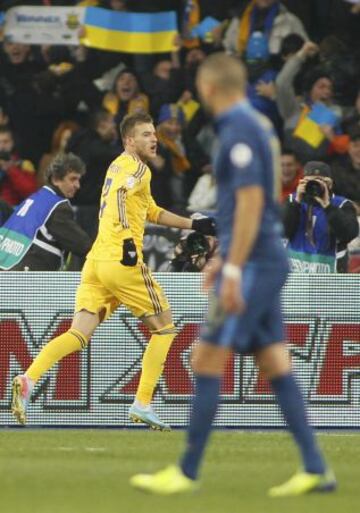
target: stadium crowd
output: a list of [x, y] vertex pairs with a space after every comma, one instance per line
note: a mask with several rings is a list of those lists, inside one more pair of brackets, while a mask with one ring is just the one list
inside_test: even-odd
[[[303, 176], [303, 166], [310, 161], [322, 161], [330, 165], [334, 193], [350, 200], [360, 219], [360, 3], [351, 3], [345, 0], [224, 0], [220, 3], [209, 0], [107, 0], [101, 1], [81, 1], [78, 5], [94, 5], [120, 11], [151, 12], [177, 10], [179, 34], [173, 53], [152, 55], [109, 52], [78, 46], [30, 46], [3, 40], [0, 56], [0, 222], [5, 220], [10, 211], [45, 183], [48, 165], [56, 155], [70, 152], [83, 159], [87, 173], [81, 178], [81, 187], [72, 200], [78, 223], [91, 239], [95, 239], [101, 188], [108, 165], [122, 150], [118, 125], [127, 113], [150, 112], [156, 125], [159, 144], [158, 155], [150, 162], [153, 196], [158, 205], [180, 214], [214, 210], [216, 185], [212, 176], [212, 159], [216, 151], [216, 139], [209, 116], [201, 107], [195, 85], [196, 69], [209, 53], [222, 50], [242, 58], [246, 64], [249, 78], [248, 95], [251, 103], [273, 122], [282, 144], [282, 200], [285, 204], [289, 196], [295, 193]], [[191, 30], [209, 15], [220, 22], [202, 39], [191, 36]], [[73, 1], [32, 1], [33, 5], [74, 5]], [[319, 115], [310, 127], [306, 124], [307, 116], [315, 105], [319, 108]], [[2, 2], [2, 11], [25, 3], [13, 0]], [[358, 237], [351, 244], [360, 251]], [[360, 271], [360, 264], [351, 269]]]

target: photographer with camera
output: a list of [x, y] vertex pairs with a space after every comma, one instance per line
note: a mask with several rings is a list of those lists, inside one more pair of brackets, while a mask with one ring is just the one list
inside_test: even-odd
[[194, 231], [187, 231], [180, 239], [174, 250], [174, 254], [172, 259], [170, 262], [168, 271], [173, 272], [201, 272], [210, 258], [213, 256], [218, 246], [216, 237], [202, 234], [202, 233]]
[[33, 164], [28, 160], [21, 159], [15, 150], [15, 145], [12, 130], [8, 127], [4, 126], [0, 126], [0, 198], [12, 206], [16, 206], [37, 189], [35, 170]]
[[88, 236], [75, 221], [70, 201], [80, 187], [80, 180], [85, 172], [85, 166], [81, 159], [73, 154], [69, 153], [59, 155], [51, 162], [46, 171], [46, 184], [33, 194], [24, 200], [6, 221], [0, 229], [0, 270], [19, 271], [57, 271], [63, 266], [65, 256], [70, 253], [84, 257], [91, 247], [92, 242]]
[[288, 240], [288, 249], [292, 272], [317, 273], [347, 272], [347, 244], [357, 236], [359, 231], [355, 209], [351, 201], [344, 197], [332, 194], [333, 182], [330, 167], [324, 162], [311, 161], [306, 164], [304, 170], [304, 177], [299, 183], [296, 192], [290, 195], [284, 207], [284, 219], [285, 236]]

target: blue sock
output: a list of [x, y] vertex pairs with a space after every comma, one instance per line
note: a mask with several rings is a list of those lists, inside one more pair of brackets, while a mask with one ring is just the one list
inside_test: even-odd
[[192, 479], [196, 479], [198, 474], [198, 470], [211, 429], [213, 420], [216, 414], [219, 399], [220, 385], [220, 378], [216, 377], [211, 377], [198, 375], [196, 378], [196, 389], [193, 401], [190, 423], [188, 430], [187, 441], [187, 447], [180, 464], [181, 469], [186, 476]]
[[292, 373], [274, 379], [270, 382], [277, 397], [278, 403], [290, 430], [300, 450], [302, 457], [305, 471], [311, 473], [325, 473], [325, 464], [316, 443], [315, 437], [307, 419], [304, 400]]

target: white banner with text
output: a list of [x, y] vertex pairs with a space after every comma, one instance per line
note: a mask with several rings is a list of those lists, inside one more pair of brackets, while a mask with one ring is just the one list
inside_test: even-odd
[[[283, 302], [289, 347], [291, 351], [295, 373], [307, 400], [310, 418], [314, 426], [328, 428], [360, 428], [360, 279], [358, 275], [291, 275], [283, 293]], [[39, 381], [36, 387], [29, 409], [28, 422], [29, 426], [129, 426], [128, 409], [133, 400], [140, 374], [142, 355], [150, 335], [146, 328], [121, 307], [112, 317], [99, 327], [85, 351], [68, 356]], [[78, 273], [21, 273], [1, 272], [0, 280], [0, 426], [16, 425], [10, 413], [11, 381], [15, 375], [25, 370], [47, 341], [69, 328], [73, 310], [75, 290], [80, 278]], [[155, 395], [154, 406], [163, 420], [175, 427], [186, 427], [193, 385], [190, 357], [192, 348], [198, 339], [199, 328], [207, 308], [207, 297], [201, 293], [201, 274], [157, 273], [156, 277], [164, 289], [170, 301], [178, 334], [170, 351], [164, 372]], [[268, 383], [258, 374], [252, 356], [235, 356], [228, 365], [222, 388], [221, 406], [215, 424], [224, 427], [253, 428], [280, 427], [284, 425]]]

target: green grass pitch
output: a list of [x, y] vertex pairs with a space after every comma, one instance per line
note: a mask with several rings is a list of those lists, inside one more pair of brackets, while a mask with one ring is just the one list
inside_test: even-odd
[[359, 510], [360, 498], [359, 486], [360, 478], [360, 434], [320, 434], [320, 442], [339, 479], [339, 490], [333, 494], [319, 495], [315, 494], [304, 497], [287, 499], [268, 499], [265, 492], [271, 485], [280, 483], [293, 473], [298, 463], [296, 452], [288, 435], [282, 432], [262, 433], [223, 431], [214, 433], [202, 474], [202, 488], [197, 494], [172, 497], [156, 497], [140, 493], [130, 488], [127, 481], [132, 474], [140, 472], [150, 472], [176, 461], [183, 446], [184, 432], [160, 433], [143, 430], [37, 430], [0, 430], [0, 513], [239, 513], [351, 513]]

